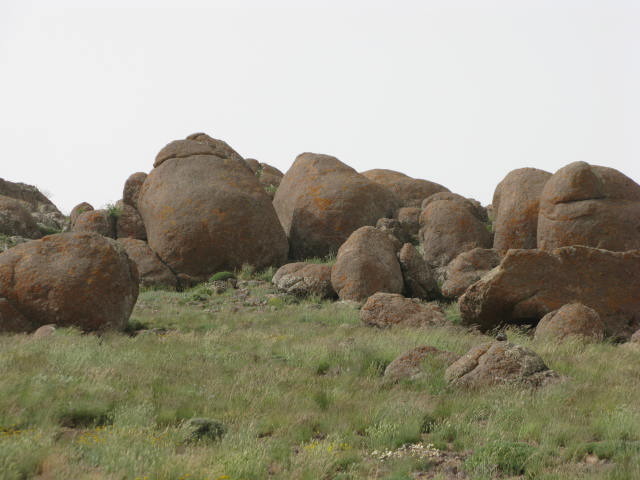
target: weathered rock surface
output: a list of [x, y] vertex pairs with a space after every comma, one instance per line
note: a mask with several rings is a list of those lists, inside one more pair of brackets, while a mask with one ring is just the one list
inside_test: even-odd
[[394, 237], [401, 245], [411, 241], [411, 237], [403, 225], [397, 219], [385, 218], [380, 218], [376, 223], [376, 228]]
[[12, 198], [0, 195], [0, 234], [11, 236], [17, 236], [29, 238], [40, 238], [42, 234], [38, 227], [36, 222], [22, 202]]
[[590, 165], [584, 162], [574, 162], [557, 171], [546, 184], [541, 195], [537, 237], [538, 248], [547, 250], [568, 245], [581, 245], [616, 251], [640, 249], [640, 185], [613, 168]]
[[563, 306], [559, 309], [546, 314], [540, 321], [535, 332], [535, 338], [538, 339], [560, 341], [570, 336], [579, 336], [588, 340], [601, 341], [605, 335], [605, 326], [597, 312], [591, 308], [581, 303], [571, 303]]
[[75, 219], [72, 226], [72, 232], [96, 233], [111, 238], [115, 238], [116, 234], [116, 218], [106, 210], [101, 209], [99, 210], [89, 210], [79, 214]]
[[116, 224], [116, 238], [132, 238], [140, 240], [147, 240], [146, 230], [142, 218], [137, 209], [132, 206], [121, 201], [119, 201], [116, 205], [118, 209], [118, 214], [115, 220]]
[[377, 292], [401, 293], [403, 289], [403, 277], [397, 257], [394, 243], [388, 234], [368, 225], [358, 229], [352, 233], [338, 251], [336, 262], [332, 269], [331, 280], [334, 289], [342, 300], [362, 301]]
[[446, 267], [446, 279], [442, 286], [442, 293], [445, 297], [454, 298], [461, 296], [469, 287], [480, 279], [500, 263], [501, 257], [498, 251], [493, 249], [474, 248], [459, 255]]
[[430, 204], [437, 201], [447, 200], [460, 202], [468, 208], [477, 219], [484, 223], [488, 222], [488, 210], [480, 204], [477, 200], [471, 198], [467, 198], [455, 193], [449, 192], [438, 192], [423, 200], [421, 206], [421, 210], [424, 210]]
[[138, 273], [135, 265], [116, 242], [100, 235], [85, 233], [66, 233], [54, 235], [19, 245], [0, 255], [0, 331], [32, 331], [43, 325], [74, 326], [89, 331], [125, 327], [138, 296]]
[[476, 346], [446, 369], [445, 380], [455, 386], [467, 388], [479, 388], [502, 384], [518, 384], [531, 387], [540, 387], [559, 380], [560, 376], [548, 368], [539, 355], [527, 348], [503, 340]]
[[398, 257], [404, 281], [404, 293], [406, 297], [425, 299], [434, 299], [439, 297], [439, 291], [436, 279], [433, 271], [414, 246], [409, 243], [405, 243], [398, 253]]
[[365, 325], [383, 328], [394, 326], [420, 327], [436, 325], [443, 325], [446, 321], [446, 317], [438, 305], [434, 303], [424, 303], [416, 299], [410, 299], [398, 294], [378, 292], [369, 297], [360, 311], [360, 316], [361, 320]]
[[640, 251], [615, 252], [580, 246], [557, 248], [553, 251], [531, 250], [510, 250], [503, 259], [501, 264], [469, 288], [459, 301], [462, 320], [467, 325], [476, 324], [485, 330], [493, 328], [502, 323], [535, 323], [548, 313], [557, 309], [568, 303], [580, 302], [588, 305], [598, 313], [605, 325], [607, 335], [626, 339], [640, 324]]
[[448, 192], [449, 190], [445, 187], [436, 183], [420, 179], [415, 179], [402, 173], [396, 171], [385, 169], [374, 169], [366, 171], [360, 173], [370, 180], [379, 184], [385, 187], [394, 193], [399, 200], [402, 207], [419, 207], [424, 199], [437, 192]]
[[425, 260], [433, 267], [444, 267], [462, 252], [476, 248], [491, 248], [492, 242], [492, 237], [485, 224], [478, 217], [476, 212], [471, 208], [466, 200], [450, 199], [452, 200], [438, 200], [428, 203], [421, 214], [420, 221], [422, 226], [419, 234]]
[[552, 175], [548, 172], [533, 168], [522, 168], [511, 171], [498, 185], [495, 190], [492, 203], [494, 215], [493, 227], [494, 235], [494, 248], [503, 252], [511, 248], [520, 249], [531, 249], [537, 247], [537, 233], [539, 201], [543, 188]]
[[11, 182], [0, 178], [0, 196], [5, 196], [20, 201], [28, 212], [32, 215], [35, 221], [47, 229], [60, 231], [66, 226], [66, 218], [51, 201], [34, 186], [21, 183]]
[[72, 231], [77, 219], [82, 213], [94, 210], [94, 207], [90, 204], [86, 202], [82, 202], [73, 208], [70, 214], [68, 228]]
[[[286, 259], [288, 247], [286, 237], [274, 210], [270, 199], [247, 164], [223, 142], [219, 144], [196, 134], [195, 139], [172, 142], [159, 153], [156, 165], [143, 184], [138, 201], [139, 210], [146, 228], [149, 247], [177, 274], [186, 280], [205, 280], [215, 272], [240, 268], [245, 262], [257, 268], [283, 264]], [[218, 151], [228, 157], [220, 157], [213, 153]], [[180, 141], [187, 145], [182, 149]]]
[[213, 138], [204, 133], [196, 133], [188, 136], [185, 140], [177, 140], [170, 143], [163, 148], [157, 155], [153, 167], [159, 167], [165, 160], [184, 158], [201, 155], [213, 155], [223, 159], [227, 159], [238, 162], [247, 170], [251, 170], [242, 157], [224, 141]]
[[126, 181], [123, 190], [123, 197], [122, 199], [123, 203], [131, 206], [137, 209], [138, 203], [139, 194], [143, 184], [147, 177], [147, 174], [143, 172], [137, 172], [130, 175]]
[[396, 214], [396, 218], [407, 233], [411, 242], [418, 242], [418, 235], [420, 227], [420, 217], [422, 210], [420, 207], [404, 207], [399, 209]]
[[321, 298], [334, 298], [337, 296], [331, 284], [331, 266], [326, 264], [317, 264], [302, 262], [297, 262], [284, 265], [274, 275], [272, 282], [279, 290], [297, 296], [303, 297], [315, 295]]
[[276, 193], [273, 203], [281, 223], [289, 239], [292, 259], [301, 259], [316, 257], [322, 257], [335, 252], [355, 230], [366, 225], [375, 225], [379, 218], [391, 217], [397, 206], [397, 199], [389, 190], [359, 174], [353, 169], [332, 156], [310, 153], [303, 153], [297, 157], [294, 163], [284, 176]]
[[447, 367], [460, 358], [457, 354], [450, 352], [441, 350], [431, 346], [420, 346], [402, 354], [390, 363], [385, 370], [384, 374], [385, 378], [391, 381], [398, 381], [406, 379], [415, 380], [421, 377], [425, 374], [423, 367], [425, 363], [440, 367]]
[[147, 287], [159, 287], [175, 290], [181, 287], [178, 279], [168, 266], [166, 266], [144, 241], [132, 238], [119, 238], [118, 241], [129, 257], [136, 265], [139, 273], [139, 279], [140, 285]]
[[246, 162], [258, 179], [260, 183], [272, 199], [275, 195], [275, 192], [279, 186], [284, 175], [280, 170], [266, 163], [260, 162], [254, 159], [246, 159]]

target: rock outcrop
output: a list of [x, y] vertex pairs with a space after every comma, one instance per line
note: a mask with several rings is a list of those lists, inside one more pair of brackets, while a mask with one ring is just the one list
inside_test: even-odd
[[533, 168], [520, 168], [512, 171], [499, 183], [494, 192], [492, 204], [494, 215], [493, 227], [494, 235], [494, 248], [504, 253], [509, 249], [532, 249], [537, 247], [537, 233], [539, 202], [542, 191], [546, 183], [553, 176], [548, 172]]
[[331, 280], [334, 289], [342, 300], [362, 301], [377, 292], [401, 293], [403, 289], [403, 277], [397, 257], [394, 243], [388, 234], [368, 225], [357, 229], [340, 248], [337, 255], [336, 262], [332, 269]]
[[456, 298], [462, 295], [469, 287], [480, 279], [500, 263], [501, 257], [498, 251], [493, 249], [474, 248], [458, 255], [446, 268], [446, 278], [441, 288], [443, 296], [450, 298]]
[[548, 250], [563, 246], [580, 245], [615, 251], [623, 251], [640, 249], [640, 185], [613, 168], [590, 165], [584, 162], [574, 162], [557, 171], [546, 184], [541, 195], [537, 235], [538, 248]]
[[0, 195], [18, 200], [30, 214], [38, 225], [41, 230], [60, 231], [66, 226], [66, 218], [58, 209], [37, 187], [21, 183], [11, 182], [0, 178]]
[[154, 168], [143, 183], [138, 200], [138, 208], [146, 228], [149, 246], [176, 273], [189, 281], [207, 280], [212, 273], [239, 268], [246, 263], [258, 268], [282, 264], [286, 260], [288, 247], [286, 237], [274, 210], [270, 199], [245, 161], [225, 143], [197, 133], [184, 140], [172, 142], [158, 154]]
[[124, 328], [138, 297], [138, 274], [136, 266], [116, 242], [100, 235], [84, 233], [65, 233], [50, 236], [19, 245], [0, 255], [0, 331], [31, 332], [43, 325], [74, 326], [87, 331]]
[[147, 287], [157, 287], [165, 289], [175, 290], [181, 287], [180, 283], [177, 277], [160, 259], [151, 249], [145, 241], [127, 237], [125, 238], [119, 238], [118, 241], [129, 257], [136, 265], [139, 273], [139, 279], [140, 285]]
[[405, 207], [419, 207], [424, 199], [435, 193], [449, 191], [446, 187], [430, 181], [419, 179], [415, 179], [402, 173], [396, 171], [385, 169], [374, 169], [362, 172], [362, 175], [392, 191], [400, 201], [400, 206]]
[[72, 232], [96, 233], [109, 238], [116, 238], [116, 217], [108, 210], [101, 209], [99, 210], [88, 210], [78, 215], [72, 225]]
[[35, 220], [31, 215], [22, 202], [12, 198], [0, 195], [0, 234], [8, 236], [19, 236], [33, 239], [40, 238], [42, 234]]
[[428, 300], [432, 300], [439, 297], [439, 291], [437, 282], [434, 273], [431, 268], [413, 245], [409, 243], [405, 243], [398, 253], [398, 258], [403, 276], [404, 286], [404, 293], [406, 297], [418, 298]]
[[285, 174], [276, 193], [273, 203], [281, 223], [289, 239], [292, 258], [298, 260], [314, 257], [322, 257], [335, 252], [355, 230], [366, 225], [375, 225], [379, 218], [392, 217], [398, 205], [397, 199], [389, 190], [359, 174], [353, 169], [332, 156], [310, 153], [303, 153], [297, 157], [291, 168]]
[[604, 324], [608, 336], [626, 338], [640, 326], [640, 251], [616, 252], [580, 246], [558, 248], [552, 251], [532, 250], [510, 250], [498, 266], [469, 288], [459, 301], [462, 320], [467, 325], [477, 324], [484, 330], [492, 329], [502, 323], [536, 323], [545, 315], [569, 303], [579, 302], [588, 305], [598, 313]]
[[446, 322], [446, 318], [440, 307], [434, 303], [424, 303], [416, 299], [411, 299], [401, 296], [403, 295], [378, 292], [368, 298], [366, 302], [360, 310], [360, 318], [363, 323], [368, 326], [383, 328], [394, 326], [418, 327], [433, 326], [441, 326]]
[[128, 205], [137, 209], [139, 196], [142, 186], [147, 177], [147, 174], [143, 172], [137, 172], [130, 175], [126, 181], [123, 190], [123, 195], [122, 202], [127, 205]]

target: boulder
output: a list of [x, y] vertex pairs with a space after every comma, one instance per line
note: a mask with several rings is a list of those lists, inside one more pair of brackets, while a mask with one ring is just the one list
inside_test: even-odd
[[[138, 201], [139, 211], [146, 229], [149, 246], [180, 277], [190, 281], [205, 281], [215, 272], [240, 268], [244, 264], [249, 264], [258, 269], [284, 263], [288, 248], [286, 236], [278, 220], [270, 199], [247, 164], [223, 142], [212, 146], [206, 138], [196, 135], [199, 140], [191, 139], [171, 143], [158, 154], [156, 165], [143, 184]], [[229, 157], [218, 157], [214, 152], [219, 152]]]
[[323, 298], [335, 298], [336, 294], [331, 284], [331, 266], [327, 264], [317, 264], [302, 262], [297, 262], [284, 265], [277, 271], [273, 277], [272, 282], [278, 289], [286, 293], [302, 297], [313, 295]]
[[590, 165], [584, 162], [574, 162], [557, 171], [546, 184], [541, 195], [537, 234], [537, 244], [540, 249], [549, 250], [559, 247], [573, 245], [580, 245], [615, 251], [623, 251], [640, 249], [640, 185], [613, 168]]
[[405, 243], [398, 253], [398, 258], [403, 276], [405, 296], [429, 300], [438, 298], [440, 293], [434, 273], [431, 268], [413, 245], [409, 243]]
[[560, 379], [559, 375], [548, 368], [538, 354], [527, 348], [505, 341], [497, 341], [472, 348], [469, 352], [449, 366], [445, 372], [445, 379], [450, 385], [472, 389], [504, 384], [518, 384], [523, 386], [538, 387], [546, 385]]
[[40, 238], [42, 234], [35, 220], [24, 206], [22, 202], [12, 198], [0, 195], [0, 234], [8, 236], [17, 236], [35, 239]]
[[375, 225], [378, 218], [391, 217], [397, 207], [397, 199], [389, 190], [359, 174], [353, 169], [332, 156], [309, 153], [303, 153], [297, 157], [294, 163], [284, 176], [276, 193], [273, 203], [281, 223], [289, 239], [292, 259], [301, 259], [316, 257], [322, 257], [335, 252], [355, 230], [366, 225]]
[[494, 218], [493, 222], [494, 240], [494, 248], [504, 253], [509, 249], [531, 249], [537, 247], [537, 232], [539, 201], [543, 188], [552, 175], [548, 172], [533, 168], [522, 168], [511, 171], [498, 185], [494, 193], [492, 205]]
[[367, 226], [358, 229], [350, 235], [346, 242], [340, 248], [331, 275], [331, 284], [341, 300], [362, 301], [377, 292], [401, 293], [403, 289], [403, 277], [397, 257], [395, 245], [389, 235], [373, 227]]
[[180, 284], [176, 276], [167, 265], [165, 265], [155, 253], [151, 249], [146, 242], [138, 239], [130, 238], [119, 238], [118, 242], [122, 247], [132, 261], [136, 264], [139, 274], [140, 285], [147, 287], [157, 287], [175, 290], [180, 288]]
[[117, 242], [97, 234], [85, 233], [65, 233], [53, 235], [16, 246], [0, 255], [0, 331], [14, 331], [31, 332], [43, 325], [55, 324], [59, 327], [73, 326], [86, 331], [93, 331], [113, 328], [120, 329], [125, 327], [138, 296], [138, 273], [135, 265]]
[[580, 246], [571, 246], [548, 251], [536, 250], [510, 250], [498, 266], [469, 288], [459, 301], [462, 320], [467, 325], [478, 324], [482, 330], [490, 330], [502, 323], [536, 323], [545, 315], [569, 303], [579, 302], [590, 306], [600, 315], [609, 336], [627, 338], [640, 324], [640, 251], [615, 252]]
[[49, 337], [54, 335], [56, 331], [56, 326], [53, 324], [47, 324], [49, 325], [44, 325], [40, 327], [34, 332], [32, 334], [33, 339], [37, 339]]
[[79, 214], [76, 218], [72, 225], [72, 232], [96, 233], [111, 238], [115, 238], [116, 234], [116, 217], [107, 210], [101, 209], [99, 210], [90, 210]]
[[15, 183], [0, 178], [0, 196], [5, 196], [19, 201], [34, 218], [36, 222], [41, 224], [47, 229], [61, 231], [66, 225], [66, 218], [58, 209], [37, 187], [21, 183]]
[[420, 217], [422, 209], [418, 207], [405, 207], [398, 209], [396, 217], [400, 224], [408, 235], [411, 243], [418, 242], [418, 235], [420, 227]]
[[425, 260], [433, 267], [443, 267], [461, 253], [478, 247], [483, 248], [491, 248], [492, 242], [492, 237], [485, 223], [479, 219], [475, 210], [469, 206], [469, 201], [454, 199], [430, 201], [423, 210], [420, 218], [421, 228], [419, 234]]
[[247, 170], [251, 171], [251, 169], [240, 155], [224, 141], [213, 138], [204, 133], [196, 133], [188, 136], [185, 140], [178, 140], [171, 142], [162, 149], [157, 155], [153, 166], [158, 167], [164, 162], [169, 159], [173, 159], [186, 158], [201, 155], [211, 155], [236, 162], [240, 164]]
[[460, 202], [468, 208], [478, 220], [484, 223], [489, 222], [488, 210], [480, 204], [477, 200], [471, 198], [467, 198], [451, 192], [438, 192], [424, 199], [421, 205], [421, 211], [425, 209], [430, 204], [437, 201], [447, 200]]
[[258, 169], [254, 172], [260, 183], [271, 198], [275, 198], [275, 193], [281, 182], [284, 175], [279, 169], [265, 163], [260, 163]]
[[132, 238], [140, 240], [145, 240], [147, 239], [145, 226], [138, 210], [129, 204], [120, 201], [116, 204], [118, 211], [116, 221], [116, 238]]
[[378, 292], [369, 297], [360, 311], [360, 319], [365, 325], [383, 328], [394, 326], [421, 327], [425, 326], [442, 325], [446, 322], [446, 318], [440, 307], [434, 303], [424, 303], [417, 299], [409, 299], [397, 294]]
[[83, 213], [89, 211], [93, 211], [94, 207], [90, 204], [86, 202], [82, 202], [74, 207], [71, 211], [69, 218], [69, 229], [72, 230], [78, 217]]
[[139, 196], [142, 186], [147, 177], [147, 174], [143, 172], [137, 172], [130, 175], [126, 181], [123, 190], [123, 195], [122, 202], [125, 204], [137, 209]]
[[446, 368], [461, 357], [456, 354], [451, 352], [440, 350], [431, 346], [420, 346], [402, 354], [391, 362], [385, 370], [384, 377], [390, 381], [411, 380], [415, 380], [420, 378], [426, 373], [423, 367], [425, 363], [435, 367]]
[[442, 295], [448, 298], [456, 298], [462, 295], [469, 287], [480, 279], [499, 264], [501, 260], [500, 252], [493, 249], [476, 248], [459, 254], [446, 268], [446, 279], [442, 286]]
[[424, 199], [437, 192], [448, 192], [449, 190], [445, 187], [436, 183], [420, 179], [415, 179], [402, 173], [396, 171], [384, 169], [373, 169], [360, 173], [367, 178], [383, 186], [393, 192], [399, 200], [402, 207], [419, 207]]
[[556, 341], [563, 340], [570, 336], [579, 336], [585, 339], [590, 340], [600, 341], [604, 338], [605, 332], [605, 326], [597, 312], [591, 308], [581, 303], [571, 303], [563, 306], [559, 309], [546, 314], [539, 322], [535, 332], [535, 339], [552, 340]]

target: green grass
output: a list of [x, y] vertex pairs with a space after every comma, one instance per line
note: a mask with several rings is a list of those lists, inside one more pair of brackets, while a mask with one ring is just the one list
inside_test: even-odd
[[[569, 341], [558, 345], [539, 343], [517, 330], [508, 331], [509, 339], [538, 351], [550, 366], [571, 380], [535, 392], [506, 387], [470, 392], [451, 389], [442, 382], [442, 370], [431, 366], [424, 378], [392, 384], [381, 376], [388, 362], [409, 349], [426, 344], [461, 354], [489, 338], [455, 326], [456, 308], [446, 309], [452, 324], [443, 328], [374, 330], [360, 324], [357, 310], [339, 303], [283, 300], [281, 304], [241, 305], [234, 289], [193, 300], [194, 289], [184, 292], [143, 291], [134, 312], [131, 330], [158, 329], [136, 335], [113, 333], [102, 336], [84, 335], [73, 329], [59, 329], [53, 337], [35, 340], [26, 335], [0, 335], [0, 479], [24, 479], [43, 472], [48, 478], [111, 479], [410, 479], [415, 472], [431, 468], [429, 462], [408, 458], [380, 461], [371, 452], [418, 442], [431, 443], [440, 449], [462, 453], [469, 478], [578, 479], [640, 479], [640, 349]], [[211, 420], [210, 436], [194, 442], [194, 418]], [[254, 296], [264, 298], [275, 291], [266, 283], [250, 287]], [[583, 461], [593, 454], [603, 463], [590, 466]]]

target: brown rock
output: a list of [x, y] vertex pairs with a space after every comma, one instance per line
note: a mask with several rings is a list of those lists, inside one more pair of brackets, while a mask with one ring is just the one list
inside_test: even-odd
[[385, 218], [380, 218], [376, 223], [376, 228], [392, 236], [396, 240], [398, 241], [400, 245], [411, 241], [411, 237], [404, 227], [397, 219]]
[[546, 314], [540, 321], [536, 329], [535, 334], [535, 339], [554, 340], [562, 340], [570, 336], [579, 336], [589, 340], [601, 341], [604, 337], [605, 333], [605, 327], [597, 312], [581, 303], [566, 304], [559, 309]]
[[309, 153], [303, 153], [297, 157], [293, 165], [284, 176], [273, 201], [275, 209], [289, 239], [292, 258], [297, 259], [325, 256], [336, 251], [354, 231], [365, 225], [375, 225], [378, 218], [391, 217], [397, 206], [397, 199], [389, 190], [359, 174], [353, 169], [331, 156]]
[[252, 158], [248, 158], [244, 160], [254, 174], [258, 172], [260, 168], [260, 162], [257, 160]]
[[238, 162], [245, 168], [250, 171], [251, 169], [240, 155], [225, 142], [221, 140], [215, 139], [203, 133], [196, 133], [188, 136], [186, 140], [177, 140], [170, 143], [163, 148], [157, 155], [153, 166], [158, 167], [165, 161], [172, 158], [175, 159], [201, 155], [213, 155], [223, 159], [227, 159]]
[[142, 218], [137, 209], [130, 205], [121, 201], [116, 204], [119, 211], [116, 220], [116, 238], [132, 238], [140, 240], [146, 240], [146, 230]]
[[460, 358], [457, 354], [451, 352], [440, 350], [431, 346], [420, 346], [402, 354], [390, 363], [385, 370], [384, 377], [391, 381], [398, 381], [406, 379], [416, 380], [425, 374], [423, 366], [426, 363], [432, 366], [443, 368], [447, 367]]
[[258, 169], [254, 171], [260, 183], [271, 198], [275, 198], [275, 192], [279, 186], [284, 175], [279, 169], [265, 163], [259, 163]]
[[74, 207], [70, 214], [69, 226], [72, 230], [79, 215], [85, 212], [92, 211], [94, 210], [94, 207], [90, 204], [86, 202], [82, 202]]
[[138, 295], [138, 272], [134, 264], [116, 242], [100, 235], [85, 233], [67, 233], [48, 236], [42, 239], [22, 244], [0, 254], [0, 297], [5, 306], [0, 308], [0, 331], [32, 331], [43, 325], [55, 324], [61, 327], [73, 326], [86, 330], [101, 330], [109, 328], [122, 328], [126, 325]]
[[469, 287], [480, 279], [499, 264], [501, 260], [501, 256], [497, 250], [491, 249], [476, 248], [459, 254], [446, 268], [446, 280], [442, 286], [442, 293], [445, 297], [454, 298], [461, 296]]
[[548, 172], [532, 168], [522, 168], [511, 171], [498, 185], [495, 190], [492, 203], [494, 212], [493, 230], [494, 234], [494, 248], [502, 252], [512, 248], [523, 249], [537, 248], [537, 232], [539, 201], [543, 188], [552, 175]]
[[424, 303], [417, 299], [409, 299], [397, 294], [378, 292], [369, 297], [360, 311], [360, 319], [365, 325], [383, 328], [394, 326], [419, 327], [437, 325], [443, 325], [446, 321], [446, 317], [438, 305], [434, 303]]
[[374, 169], [360, 173], [367, 178], [385, 187], [395, 194], [403, 207], [419, 207], [424, 199], [437, 192], [448, 192], [447, 188], [436, 183], [420, 179], [415, 179], [404, 174], [396, 171], [384, 169]]
[[395, 246], [389, 235], [373, 227], [365, 226], [355, 231], [340, 248], [337, 255], [336, 262], [332, 269], [331, 280], [334, 289], [342, 300], [362, 301], [377, 292], [401, 293], [403, 288], [403, 279], [399, 263], [397, 259]]
[[119, 238], [118, 242], [124, 249], [131, 260], [136, 264], [139, 274], [140, 285], [147, 287], [160, 287], [175, 290], [180, 287], [177, 277], [160, 259], [151, 249], [146, 242], [132, 238]]
[[431, 268], [413, 245], [409, 243], [405, 243], [398, 253], [398, 258], [403, 276], [405, 296], [414, 298], [427, 299], [434, 299], [439, 297], [439, 291], [436, 279], [434, 273]]
[[44, 325], [38, 328], [32, 335], [33, 338], [36, 339], [42, 338], [49, 337], [55, 334], [56, 328], [57, 327], [53, 324], [48, 324], [50, 325]]
[[574, 162], [557, 171], [546, 184], [541, 195], [537, 237], [538, 248], [547, 250], [568, 245], [580, 245], [615, 251], [623, 251], [640, 249], [640, 185], [616, 170], [611, 168], [590, 165], [584, 162]]
[[488, 223], [488, 214], [487, 209], [480, 204], [477, 200], [470, 198], [466, 198], [458, 194], [450, 192], [438, 192], [424, 199], [421, 205], [421, 211], [425, 209], [431, 203], [444, 200], [457, 201], [466, 206], [477, 219], [484, 223]]
[[137, 172], [130, 175], [126, 181], [124, 186], [123, 193], [123, 203], [131, 206], [137, 209], [139, 194], [143, 184], [146, 179], [147, 174], [143, 172]]
[[463, 322], [468, 325], [476, 324], [485, 330], [492, 329], [502, 323], [535, 323], [545, 315], [569, 303], [580, 302], [588, 305], [600, 315], [609, 336], [628, 337], [640, 324], [640, 251], [614, 252], [579, 246], [558, 248], [552, 251], [530, 250], [509, 250], [500, 265], [470, 287], [460, 299], [459, 303]]
[[27, 210], [37, 223], [41, 223], [44, 227], [54, 230], [62, 230], [66, 224], [66, 218], [50, 200], [34, 186], [21, 183], [10, 182], [0, 178], [0, 196], [12, 198], [22, 203], [23, 207]]
[[[221, 158], [210, 152], [217, 150], [206, 143], [190, 139], [182, 142], [201, 144], [202, 152], [209, 148], [210, 153], [185, 156], [188, 150], [180, 150], [172, 147], [173, 151], [179, 150], [181, 155], [170, 157], [166, 146], [159, 156], [162, 161], [148, 176], [142, 187], [138, 201], [140, 213], [146, 228], [149, 246], [173, 271], [186, 280], [207, 280], [214, 272], [236, 269], [247, 263], [259, 269], [272, 265], [279, 265], [286, 260], [288, 247], [286, 237], [273, 208], [271, 201], [246, 163], [231, 153], [229, 158]], [[225, 152], [224, 143], [218, 150]]]
[[115, 238], [116, 230], [116, 217], [111, 215], [109, 211], [100, 209], [102, 210], [92, 210], [86, 211], [78, 215], [73, 223], [72, 228], [72, 232], [95, 233], [111, 238]]
[[478, 388], [502, 384], [520, 384], [525, 386], [536, 387], [543, 386], [559, 379], [559, 375], [549, 369], [539, 355], [529, 349], [504, 341], [498, 341], [485, 344], [473, 348], [466, 354], [447, 368], [445, 375], [445, 380], [455, 386], [467, 388]]
[[271, 282], [281, 291], [294, 295], [303, 297], [315, 295], [321, 298], [335, 298], [336, 294], [331, 284], [331, 266], [327, 264], [317, 264], [302, 262], [297, 262], [284, 265], [277, 271]]
[[486, 226], [474, 213], [465, 201], [454, 200], [439, 200], [428, 203], [421, 215], [420, 222], [422, 226], [420, 233], [420, 242], [424, 248], [423, 256], [430, 265], [436, 267], [443, 267], [461, 253], [478, 247], [485, 248], [490, 248], [492, 244], [492, 237]]
[[12, 198], [0, 195], [0, 233], [9, 236], [19, 236], [29, 238], [40, 238], [42, 235], [34, 219], [29, 212], [20, 201]]
[[632, 334], [630, 338], [630, 342], [635, 343], [640, 343], [640, 329], [638, 330], [637, 330]]

